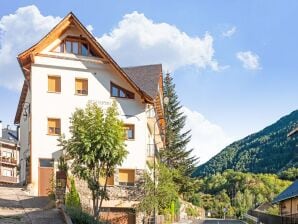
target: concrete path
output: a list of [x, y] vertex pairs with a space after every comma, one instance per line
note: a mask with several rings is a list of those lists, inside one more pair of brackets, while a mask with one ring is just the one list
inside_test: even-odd
[[226, 220], [218, 219], [214, 219], [212, 220], [197, 220], [192, 223], [195, 224], [245, 224], [245, 222], [238, 220]]
[[49, 200], [48, 197], [33, 197], [26, 194], [22, 189], [18, 187], [4, 186], [0, 186], [0, 224], [61, 224], [65, 224], [61, 213], [59, 209], [54, 208], [54, 202]]

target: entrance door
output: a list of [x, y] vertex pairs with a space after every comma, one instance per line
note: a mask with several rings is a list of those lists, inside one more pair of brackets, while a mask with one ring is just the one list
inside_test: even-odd
[[53, 190], [52, 188], [53, 174], [54, 169], [53, 167], [54, 163], [53, 159], [39, 159], [39, 196], [48, 196], [51, 191]]

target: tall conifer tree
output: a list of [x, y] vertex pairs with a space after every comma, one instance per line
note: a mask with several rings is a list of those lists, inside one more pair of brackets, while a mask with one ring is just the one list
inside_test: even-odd
[[164, 97], [168, 97], [168, 103], [164, 105], [165, 116], [166, 124], [166, 140], [165, 149], [161, 157], [162, 161], [167, 164], [168, 167], [178, 170], [181, 175], [184, 176], [190, 177], [194, 169], [197, 158], [191, 155], [192, 149], [185, 148], [191, 139], [190, 130], [183, 132], [184, 127], [185, 125], [186, 117], [181, 110], [182, 106], [181, 106], [176, 93], [175, 88], [175, 84], [173, 83], [173, 79], [169, 73], [167, 73], [164, 79]]

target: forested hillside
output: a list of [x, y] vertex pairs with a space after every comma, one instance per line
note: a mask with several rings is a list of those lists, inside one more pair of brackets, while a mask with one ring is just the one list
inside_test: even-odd
[[248, 136], [241, 140], [235, 142], [228, 146], [206, 163], [197, 168], [193, 175], [196, 176], [206, 176], [214, 174], [218, 172], [220, 173], [228, 169], [232, 169], [243, 172], [262, 173], [274, 173], [276, 174], [288, 168], [298, 166], [298, 136], [288, 137], [286, 135], [298, 125], [298, 109], [290, 114], [283, 117], [275, 123], [256, 133]]
[[[223, 209], [227, 208], [227, 216], [232, 217], [240, 217], [250, 209], [255, 207], [265, 202], [269, 202], [291, 184], [291, 182], [279, 179], [277, 175], [271, 174], [262, 174], [242, 173], [231, 170], [227, 170], [221, 174], [219, 173], [203, 178], [198, 179], [198, 193], [192, 197], [192, 203], [199, 206], [204, 207], [206, 211], [210, 211], [213, 217], [223, 217]], [[276, 208], [275, 214], [278, 212], [278, 208]]]

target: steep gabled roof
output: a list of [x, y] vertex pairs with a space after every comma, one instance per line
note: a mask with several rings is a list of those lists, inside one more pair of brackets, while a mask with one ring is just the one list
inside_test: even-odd
[[281, 193], [274, 199], [272, 203], [274, 204], [291, 198], [298, 197], [298, 180], [296, 180], [296, 181]]
[[93, 36], [82, 24], [72, 12], [71, 12], [61, 21], [46, 35], [37, 43], [22, 53], [18, 55], [18, 60], [22, 70], [24, 74], [25, 80], [28, 82], [24, 83], [22, 93], [20, 97], [19, 103], [15, 119], [16, 124], [20, 122], [21, 113], [24, 103], [22, 100], [26, 98], [27, 92], [30, 87], [28, 84], [30, 79], [30, 74], [31, 64], [34, 63], [34, 55], [38, 54], [42, 50], [50, 43], [63, 34], [67, 30], [70, 25], [74, 26], [81, 32], [85, 34], [87, 39], [92, 46], [97, 52], [96, 52], [100, 57], [106, 64], [110, 64], [113, 69], [128, 82], [135, 91], [143, 98], [145, 102], [153, 103], [154, 99], [148, 94], [153, 92], [148, 90], [150, 89], [146, 87], [147, 92], [142, 90], [132, 79], [135, 75], [128, 75], [112, 58], [97, 41]]
[[141, 89], [143, 91], [153, 99], [155, 99], [158, 93], [158, 86], [160, 77], [162, 74], [162, 65], [160, 64], [156, 64], [154, 65], [145, 65], [141, 66], [129, 67], [122, 68], [134, 83], [136, 83]]

